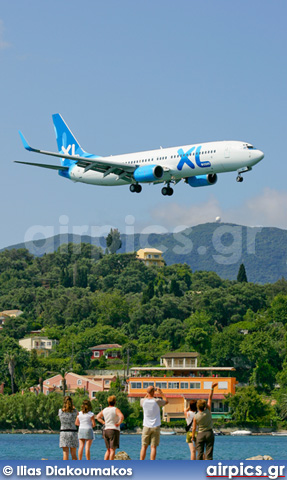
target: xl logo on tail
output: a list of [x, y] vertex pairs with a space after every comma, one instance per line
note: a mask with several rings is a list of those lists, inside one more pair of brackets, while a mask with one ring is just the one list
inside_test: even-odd
[[[67, 145], [69, 146], [65, 148], [62, 144], [62, 146], [61, 149], [63, 154], [67, 155], [80, 156], [75, 153], [75, 144], [71, 144], [73, 145]], [[70, 154], [70, 149], [72, 149], [72, 151]]]

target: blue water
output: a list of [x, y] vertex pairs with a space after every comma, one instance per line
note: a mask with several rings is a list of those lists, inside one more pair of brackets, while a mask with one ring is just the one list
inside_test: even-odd
[[[258, 455], [269, 455], [276, 460], [287, 460], [287, 437], [259, 436], [240, 437], [224, 436], [215, 437], [214, 460], [243, 460], [250, 457]], [[42, 458], [53, 460], [62, 460], [62, 449], [59, 448], [59, 436], [55, 434], [0, 434], [0, 459], [13, 459], [17, 460], [30, 459], [38, 460]], [[185, 441], [185, 435], [174, 435], [172, 436], [161, 436], [160, 444], [157, 451], [157, 459], [162, 460], [189, 460], [189, 448]], [[139, 459], [139, 454], [141, 446], [141, 435], [121, 435], [119, 451], [125, 450], [133, 460]], [[91, 459], [98, 460], [103, 460], [105, 449], [104, 441], [100, 435], [97, 435], [92, 445], [91, 452]], [[149, 459], [149, 449], [147, 457]]]

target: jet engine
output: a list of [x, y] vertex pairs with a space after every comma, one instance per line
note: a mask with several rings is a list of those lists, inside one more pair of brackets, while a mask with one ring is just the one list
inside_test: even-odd
[[217, 175], [215, 174], [209, 174], [207, 175], [202, 175], [190, 177], [187, 178], [186, 181], [191, 187], [199, 187], [213, 185], [217, 182]]
[[158, 165], [147, 165], [145, 166], [141, 166], [136, 169], [133, 174], [135, 181], [140, 183], [151, 182], [159, 180], [163, 177], [163, 173], [164, 173], [162, 166]]

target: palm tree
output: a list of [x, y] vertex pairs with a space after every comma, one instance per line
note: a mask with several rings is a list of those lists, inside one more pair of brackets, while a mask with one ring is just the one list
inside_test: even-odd
[[65, 378], [67, 373], [66, 368], [61, 368], [59, 372], [60, 376], [61, 374], [62, 380], [63, 392], [63, 396], [65, 396], [66, 392], [67, 385], [66, 384], [66, 380]]

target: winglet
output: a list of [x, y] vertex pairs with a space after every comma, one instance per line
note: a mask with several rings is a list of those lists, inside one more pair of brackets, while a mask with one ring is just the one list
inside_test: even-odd
[[29, 151], [34, 151], [36, 150], [32, 148], [28, 143], [21, 131], [19, 129], [19, 132], [24, 148]]

